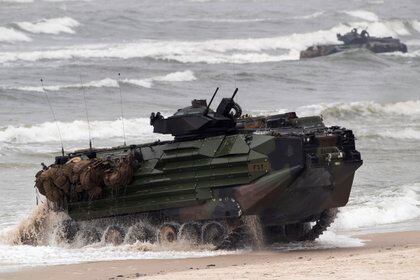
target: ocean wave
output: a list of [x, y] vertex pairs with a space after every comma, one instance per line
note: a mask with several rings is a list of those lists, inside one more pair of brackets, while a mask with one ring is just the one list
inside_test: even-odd
[[59, 18], [43, 19], [36, 22], [17, 22], [16, 25], [21, 29], [28, 32], [37, 34], [41, 33], [52, 34], [67, 33], [74, 34], [75, 32], [73, 28], [79, 26], [80, 24], [79, 22], [69, 17], [61, 17]]
[[244, 39], [222, 40], [213, 40], [197, 42], [187, 41], [153, 41], [149, 40], [138, 43], [120, 44], [92, 46], [82, 46], [69, 48], [27, 52], [4, 52], [0, 53], [0, 63], [10, 62], [19, 60], [26, 61], [36, 61], [45, 59], [52, 60], [58, 60], [78, 58], [86, 59], [97, 58], [118, 58], [122, 59], [139, 58], [151, 58], [159, 60], [170, 60], [185, 63], [206, 63], [210, 64], [227, 63], [244, 63], [275, 62], [285, 60], [296, 60], [300, 57], [298, 51], [291, 51], [285, 54], [275, 55], [260, 52], [264, 50], [287, 49], [287, 42], [271, 38], [265, 39]]
[[[52, 122], [44, 122], [43, 124], [15, 126], [10, 125], [6, 127], [0, 128], [0, 141], [10, 143], [34, 143], [57, 142], [60, 140], [56, 123]], [[157, 140], [158, 136], [153, 134], [153, 129], [150, 125], [148, 118], [135, 118], [133, 119], [124, 119], [126, 137], [143, 141], [152, 141]], [[91, 121], [90, 124], [91, 137], [94, 139], [104, 139], [123, 138], [121, 119], [107, 121]], [[77, 120], [70, 122], [57, 122], [63, 141], [83, 141], [87, 139], [89, 134], [88, 123], [82, 120]], [[161, 134], [159, 137], [163, 139], [169, 138]]]
[[406, 101], [386, 104], [382, 104], [372, 101], [341, 103], [324, 103], [299, 107], [297, 110], [298, 113], [304, 115], [321, 115], [327, 118], [338, 118], [342, 119], [344, 118], [348, 119], [357, 116], [361, 117], [372, 116], [384, 116], [388, 115], [407, 116], [420, 115], [420, 100], [413, 100], [411, 101]]
[[312, 19], [317, 18], [325, 13], [325, 11], [318, 11], [316, 12], [315, 12], [311, 14], [299, 16], [295, 16], [292, 18], [297, 19]]
[[396, 52], [388, 53], [384, 53], [384, 55], [391, 56], [401, 57], [412, 58], [420, 57], [420, 50], [415, 50], [417, 51], [411, 51], [406, 53]]
[[405, 42], [408, 46], [420, 46], [420, 41], [419, 39], [415, 39], [413, 40], [409, 40]]
[[[32, 40], [30, 37], [23, 33], [12, 28], [0, 27], [0, 42], [7, 42], [11, 43], [19, 41], [25, 41], [27, 42]], [[2, 60], [0, 57], [0, 61]]]
[[347, 205], [346, 207], [342, 208], [333, 226], [334, 229], [354, 229], [400, 222], [413, 219], [420, 217], [420, 183], [414, 183], [401, 186], [395, 189], [386, 189], [379, 195], [361, 204], [355, 205]]
[[[31, 86], [9, 87], [5, 87], [6, 89], [10, 89], [24, 91], [38, 92], [51, 91], [58, 91], [64, 89], [77, 88], [81, 88], [82, 84], [78, 83], [79, 84], [56, 85], [44, 86], [45, 87], [39, 86]], [[83, 84], [83, 87], [89, 88], [92, 87], [118, 87], [118, 81], [113, 79], [107, 78], [105, 78], [105, 79], [87, 82]]]
[[238, 39], [221, 39], [201, 41], [168, 41], [144, 40], [136, 43], [116, 44], [84, 45], [60, 49], [53, 49], [25, 52], [0, 52], [0, 62], [25, 61], [36, 61], [44, 59], [55, 60], [60, 60], [78, 58], [84, 59], [105, 58], [118, 58], [122, 59], [139, 58], [151, 58], [159, 60], [171, 60], [183, 63], [206, 63], [210, 64], [225, 63], [251, 63], [274, 62], [286, 60], [299, 60], [299, 51], [315, 44], [339, 43], [336, 37], [336, 33], [344, 33], [354, 26], [368, 27], [372, 36], [394, 36], [410, 34], [409, 28], [412, 22], [393, 20], [395, 21], [371, 22], [355, 22], [347, 24], [340, 24], [328, 30], [322, 30], [306, 33], [296, 33], [277, 37]]
[[32, 3], [35, 1], [33, 0], [0, 0], [0, 4], [1, 2], [8, 3]]
[[122, 83], [126, 83], [135, 85], [148, 88], [151, 88], [155, 82], [184, 82], [197, 80], [193, 72], [189, 70], [185, 70], [187, 71], [181, 71], [170, 73], [166, 75], [162, 76], [158, 76], [150, 78], [142, 79], [127, 79], [121, 80]]
[[[296, 110], [299, 116], [321, 115], [328, 121], [339, 119], [353, 120], [357, 117], [366, 122], [371, 120], [386, 119], [394, 117], [401, 117], [405, 118], [408, 116], [418, 118], [420, 115], [420, 100], [409, 101], [385, 104], [380, 104], [372, 101], [364, 102], [319, 104], [300, 107]], [[0, 141], [12, 143], [38, 143], [59, 141], [59, 137], [55, 123], [51, 122], [27, 126], [10, 126], [0, 127]], [[359, 125], [359, 129], [360, 136], [367, 137], [389, 137], [405, 139], [420, 139], [420, 132], [412, 127], [386, 127], [380, 130], [370, 129], [365, 131]], [[91, 121], [91, 130], [93, 138], [104, 139], [116, 137], [122, 137], [121, 124], [121, 120], [115, 120], [111, 121]], [[74, 141], [85, 140], [88, 134], [88, 126], [86, 122], [81, 120], [77, 120], [72, 122], [58, 122], [64, 141]], [[147, 139], [156, 139], [149, 124], [149, 118], [137, 118], [133, 119], [124, 119], [128, 137]], [[176, 72], [162, 77], [159, 80], [176, 80], [184, 76]], [[280, 112], [289, 111], [282, 109]]]
[[420, 21], [414, 20], [413, 22], [412, 20], [412, 25], [413, 29], [414, 29], [419, 32], [420, 32]]
[[344, 13], [350, 15], [350, 16], [358, 18], [369, 21], [378, 21], [379, 19], [379, 17], [374, 13], [369, 11], [363, 10], [353, 10], [351, 11], [344, 11]]
[[263, 22], [279, 21], [282, 19], [270, 18], [214, 18], [210, 17], [192, 18], [182, 18], [176, 17], [178, 18], [164, 18], [142, 19], [142, 21], [153, 22], [157, 23], [178, 22], [200, 22], [221, 23], [242, 23]]
[[361, 137], [376, 138], [376, 137], [383, 138], [403, 139], [414, 140], [420, 140], [420, 131], [410, 127], [405, 127], [407, 128], [385, 128], [381, 130], [372, 130], [360, 131], [356, 134]]
[[370, 4], [378, 4], [376, 5], [384, 4], [384, 1], [382, 0], [372, 0], [367, 2]]
[[[129, 84], [133, 85], [147, 88], [151, 88], [156, 82], [184, 82], [196, 80], [196, 78], [193, 72], [189, 70], [184, 71], [179, 71], [171, 73], [165, 75], [142, 79], [125, 79], [119, 80], [108, 78], [83, 83], [83, 87], [89, 88], [112, 87], [119, 87], [119, 83]], [[76, 84], [59, 85], [35, 86], [4, 87], [6, 89], [10, 89], [24, 91], [40, 92], [47, 91], [57, 91], [65, 89], [78, 88], [82, 87], [82, 83], [74, 83]]]

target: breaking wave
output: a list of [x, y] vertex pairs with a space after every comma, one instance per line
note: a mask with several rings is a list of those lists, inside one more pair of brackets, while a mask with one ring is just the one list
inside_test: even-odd
[[369, 21], [378, 21], [379, 19], [379, 17], [374, 13], [369, 11], [361, 10], [353, 10], [351, 11], [347, 11], [343, 12], [345, 13], [353, 17], [354, 17]]
[[356, 116], [384, 116], [388, 115], [407, 116], [420, 115], [420, 100], [415, 100], [411, 101], [406, 101], [393, 103], [383, 104], [371, 101], [344, 103], [338, 103], [320, 104], [305, 106], [298, 108], [297, 111], [303, 115], [321, 115], [327, 118], [329, 117], [342, 119], [345, 118], [350, 118]]
[[[59, 141], [59, 136], [55, 122], [44, 122], [46, 123], [28, 126], [12, 126], [10, 125], [4, 128], [0, 128], [0, 141], [12, 143], [35, 143], [54, 142]], [[92, 138], [97, 139], [117, 138], [122, 137], [121, 119], [117, 120], [111, 121], [90, 121], [90, 127]], [[134, 119], [124, 119], [125, 128], [127, 132], [127, 137], [140, 138], [143, 140], [156, 140], [157, 136], [153, 136], [153, 130], [149, 123], [151, 121], [147, 118], [138, 118]], [[62, 137], [64, 141], [78, 141], [87, 139], [88, 135], [88, 124], [86, 121], [76, 120], [72, 122], [58, 122]]]
[[420, 21], [414, 20], [416, 21], [412, 21], [412, 26], [416, 31], [420, 32]]
[[[25, 34], [12, 28], [0, 27], [0, 42], [7, 42], [11, 43], [19, 41], [27, 41], [25, 42], [31, 41], [31, 38]], [[0, 61], [2, 60], [1, 58]]]
[[[196, 78], [193, 72], [189, 70], [184, 71], [179, 71], [171, 73], [165, 75], [142, 79], [127, 79], [119, 80], [108, 78], [83, 83], [83, 88], [84, 87], [92, 88], [109, 87], [119, 87], [119, 83], [129, 84], [133, 85], [147, 88], [151, 88], [156, 82], [186, 82], [196, 80]], [[6, 89], [11, 89], [25, 91], [43, 92], [44, 90], [49, 91], [57, 91], [65, 89], [76, 88], [81, 88], [82, 84], [76, 83], [77, 84], [57, 85], [49, 85], [43, 87], [39, 86], [30, 86], [10, 87], [6, 87]]]
[[316, 105], [303, 106], [297, 109], [298, 114], [302, 116], [315, 115], [322, 115], [327, 125], [334, 125], [339, 124], [351, 127], [354, 130], [357, 137], [369, 138], [373, 139], [377, 138], [400, 139], [415, 140], [420, 139], [420, 99], [413, 101], [408, 101], [384, 104], [371, 101], [344, 103], [314, 104]]
[[[6, 89], [13, 89], [23, 91], [39, 92], [48, 91], [58, 91], [63, 89], [76, 88], [81, 88], [82, 86], [80, 83], [78, 84], [59, 85], [43, 86], [45, 87], [37, 86], [32, 86], [10, 87], [6, 87]], [[95, 87], [118, 87], [118, 81], [113, 79], [107, 78], [105, 78], [105, 79], [93, 81], [88, 82], [83, 84], [83, 87], [88, 87], [86, 88]]]
[[333, 226], [334, 229], [354, 229], [400, 222], [413, 219], [420, 217], [420, 183], [416, 183], [412, 184], [404, 185], [397, 188], [384, 188], [378, 196], [370, 196], [366, 201], [356, 205], [348, 205], [340, 210], [340, 212]]
[[388, 53], [384, 53], [384, 55], [391, 56], [403, 57], [408, 58], [413, 58], [420, 57], [420, 50], [415, 50], [417, 51], [411, 51], [406, 53], [396, 52]]
[[378, 4], [376, 5], [384, 4], [384, 1], [382, 0], [372, 0], [367, 2], [370, 4]]
[[[398, 138], [407, 139], [420, 139], [420, 131], [412, 127], [404, 127], [400, 120], [410, 117], [417, 119], [420, 117], [420, 100], [409, 101], [385, 104], [380, 104], [372, 101], [366, 102], [339, 103], [311, 105], [297, 108], [298, 115], [303, 116], [318, 115], [322, 115], [327, 121], [333, 119], [335, 124], [337, 119], [342, 120], [361, 120], [359, 125], [354, 128], [359, 136], [369, 137], [373, 136]], [[33, 125], [12, 126], [12, 125], [0, 127], [0, 141], [11, 143], [34, 143], [55, 142], [59, 140], [59, 137], [55, 123], [51, 122], [45, 122], [45, 123]], [[92, 137], [98, 139], [118, 138], [122, 136], [121, 125], [121, 119], [108, 121], [90, 121]], [[153, 134], [148, 118], [134, 118], [124, 120], [128, 137], [135, 138], [140, 138], [145, 141], [152, 141], [157, 139]], [[88, 125], [86, 121], [78, 120], [71, 122], [58, 122], [62, 135], [64, 141], [73, 141], [86, 140], [88, 133]], [[375, 130], [375, 125], [369, 125], [365, 131], [363, 125], [368, 121], [375, 120], [388, 119], [393, 117], [397, 117], [397, 127], [380, 128], [379, 130]], [[168, 80], [173, 80], [179, 76], [175, 73], [164, 76]], [[283, 112], [289, 110], [280, 110]]]
[[412, 40], [406, 41], [406, 44], [409, 46], [420, 46], [420, 40], [416, 39], [418, 40]]
[[317, 18], [325, 13], [325, 11], [318, 11], [316, 12], [315, 12], [311, 14], [299, 16], [292, 17], [295, 19], [312, 19]]
[[378, 131], [371, 131], [367, 130], [363, 131], [358, 131], [357, 135], [359, 136], [368, 137], [376, 137], [387, 138], [402, 139], [415, 140], [419, 139], [420, 141], [420, 131], [410, 127], [405, 127], [407, 128], [395, 128], [389, 129], [391, 128], [385, 128]]
[[60, 18], [43, 19], [36, 22], [17, 22], [16, 25], [21, 29], [31, 33], [37, 33], [35, 34], [42, 33], [51, 34], [68, 33], [72, 34], [75, 33], [73, 28], [78, 26], [81, 24], [79, 22], [69, 17], [62, 17]]
[[210, 17], [192, 18], [179, 18], [173, 17], [175, 18], [162, 18], [144, 19], [144, 21], [160, 23], [177, 22], [200, 22], [221, 23], [243, 23], [262, 22], [279, 21], [279, 19], [273, 18], [214, 18]]
[[162, 76], [158, 76], [150, 78], [144, 79], [126, 79], [121, 81], [121, 82], [135, 85], [148, 88], [152, 87], [155, 82], [181, 82], [192, 81], [196, 80], [196, 77], [195, 77], [193, 72], [189, 70], [185, 70], [187, 71], [181, 71], [175, 72]]
[[368, 27], [372, 36], [401, 36], [410, 34], [410, 29], [415, 27], [415, 21], [390, 20], [392, 21], [358, 22], [353, 22], [346, 24], [340, 24], [328, 30], [322, 30], [306, 33], [296, 33], [277, 37], [236, 39], [223, 39], [200, 41], [168, 41], [144, 40], [136, 43], [120, 44], [85, 45], [59, 49], [53, 49], [25, 52], [0, 52], [0, 62], [9, 62], [21, 60], [26, 61], [36, 61], [44, 59], [53, 60], [57, 59], [90, 58], [119, 58], [123, 59], [136, 58], [151, 58], [161, 60], [171, 60], [183, 63], [206, 63], [210, 64], [225, 63], [257, 63], [299, 59], [299, 51], [314, 44], [338, 43], [336, 33], [348, 32], [349, 28], [356, 26]]
[[1, 2], [10, 3], [31, 3], [35, 1], [33, 0], [0, 0], [0, 4]]

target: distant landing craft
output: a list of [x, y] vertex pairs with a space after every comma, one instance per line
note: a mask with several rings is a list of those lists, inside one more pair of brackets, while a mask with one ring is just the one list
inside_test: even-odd
[[353, 49], [366, 49], [375, 53], [398, 52], [407, 53], [407, 46], [399, 41], [401, 40], [390, 37], [379, 38], [377, 37], [370, 37], [369, 33], [365, 29], [359, 34], [355, 27], [351, 32], [344, 34], [346, 35], [337, 34], [337, 39], [343, 42], [343, 44], [318, 45], [310, 47], [300, 53], [300, 58], [312, 58], [316, 57], [329, 55], [340, 52]]

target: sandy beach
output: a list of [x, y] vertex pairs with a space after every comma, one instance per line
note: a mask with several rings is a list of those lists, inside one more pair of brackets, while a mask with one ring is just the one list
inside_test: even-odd
[[298, 279], [418, 279], [420, 275], [420, 232], [416, 231], [406, 232], [382, 233], [356, 236], [365, 242], [365, 246], [360, 247], [289, 251], [278, 251], [269, 248], [258, 251], [252, 251], [236, 254], [213, 257], [163, 260], [133, 260], [100, 262], [28, 268], [16, 272], [0, 274], [0, 279], [11, 279], [29, 280], [40, 279], [46, 280], [59, 279], [67, 280], [74, 279], [115, 279], [195, 279], [288, 279], [292, 276]]

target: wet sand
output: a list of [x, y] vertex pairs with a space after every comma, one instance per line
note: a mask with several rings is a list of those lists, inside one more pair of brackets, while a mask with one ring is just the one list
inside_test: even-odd
[[420, 279], [420, 231], [412, 231], [404, 232], [385, 233], [356, 236], [366, 241], [366, 245], [362, 247], [327, 249], [307, 250], [284, 252], [286, 251], [265, 250], [213, 257], [164, 260], [132, 260], [99, 262], [31, 268], [27, 268], [17, 272], [0, 274], [0, 279], [41, 280], [58, 279], [66, 280], [75, 279], [106, 279], [110, 280], [127, 279], [215, 279], [289, 279], [293, 277], [300, 279]]

